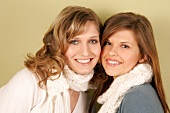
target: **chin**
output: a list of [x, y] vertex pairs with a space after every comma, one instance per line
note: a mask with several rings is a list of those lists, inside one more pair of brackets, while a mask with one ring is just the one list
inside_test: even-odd
[[89, 71], [80, 71], [82, 72], [78, 71], [77, 73], [82, 75], [86, 75], [91, 73], [92, 71], [93, 70]]

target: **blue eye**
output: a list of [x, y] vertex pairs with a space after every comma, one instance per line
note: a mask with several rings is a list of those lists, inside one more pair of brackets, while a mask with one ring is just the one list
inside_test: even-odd
[[78, 44], [78, 41], [76, 40], [72, 40], [70, 41], [69, 42], [69, 43], [74, 45]]

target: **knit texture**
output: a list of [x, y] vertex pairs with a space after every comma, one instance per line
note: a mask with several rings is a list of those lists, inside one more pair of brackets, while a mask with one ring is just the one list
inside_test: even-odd
[[99, 97], [97, 101], [99, 102], [97, 103], [103, 104], [98, 113], [116, 113], [127, 91], [131, 88], [135, 86], [140, 85], [146, 83], [150, 83], [152, 79], [153, 73], [150, 65], [148, 64], [138, 64], [137, 66], [133, 68], [130, 72], [120, 76], [115, 79], [107, 91], [100, 96]]
[[77, 91], [86, 91], [88, 88], [88, 84], [91, 78], [93, 77], [94, 71], [87, 75], [83, 75], [77, 74], [74, 72], [66, 65], [64, 68], [64, 71], [59, 75], [53, 76], [47, 80], [47, 89], [48, 97], [47, 102], [49, 102], [48, 106], [46, 107], [51, 111], [47, 111], [44, 113], [69, 113], [71, 112], [70, 107], [70, 101], [69, 88], [74, 90]]

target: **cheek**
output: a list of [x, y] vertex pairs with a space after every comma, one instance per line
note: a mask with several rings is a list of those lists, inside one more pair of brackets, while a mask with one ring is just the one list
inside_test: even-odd
[[99, 44], [98, 46], [94, 47], [91, 47], [91, 50], [93, 53], [94, 54], [99, 57], [100, 57], [101, 52], [101, 48]]
[[68, 48], [65, 54], [65, 62], [68, 63], [70, 62], [71, 58], [75, 55], [75, 51], [70, 48]]
[[100, 57], [102, 64], [104, 63], [106, 55], [107, 55], [108, 51], [104, 49], [102, 49]]
[[65, 61], [68, 62], [69, 60], [69, 58], [70, 54], [69, 56], [70, 52], [68, 51], [66, 51], [65, 56]]
[[79, 47], [74, 47], [70, 46], [71, 47], [68, 47], [66, 51], [65, 56], [69, 58], [70, 57], [74, 55], [77, 51], [77, 49], [75, 49]]
[[101, 51], [101, 49], [99, 49], [95, 52], [96, 54], [96, 56], [100, 57]]
[[101, 57], [105, 56], [108, 52], [108, 49], [104, 48], [103, 48], [101, 52]]
[[101, 56], [101, 60], [103, 58], [105, 54], [104, 51], [101, 51], [100, 58]]
[[65, 62], [68, 63], [69, 61], [69, 55], [70, 57], [69, 52], [66, 52], [65, 55]]
[[132, 54], [131, 52], [131, 55], [124, 55], [124, 58], [129, 66], [131, 65], [132, 68], [137, 64], [140, 58], [139, 54]]

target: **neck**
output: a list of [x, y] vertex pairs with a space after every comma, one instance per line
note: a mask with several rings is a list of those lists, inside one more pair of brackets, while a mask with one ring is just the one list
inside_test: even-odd
[[69, 89], [70, 99], [70, 108], [72, 113], [75, 108], [76, 104], [77, 104], [80, 92], [74, 91], [76, 90]]

